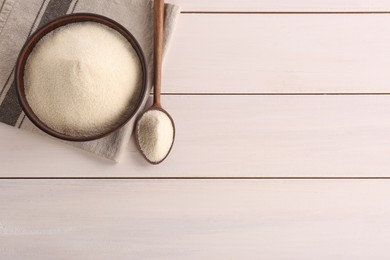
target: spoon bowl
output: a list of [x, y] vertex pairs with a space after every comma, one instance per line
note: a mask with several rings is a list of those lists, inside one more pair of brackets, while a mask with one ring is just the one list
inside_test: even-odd
[[[138, 148], [141, 152], [142, 156], [150, 163], [156, 165], [160, 163], [165, 160], [168, 156], [172, 148], [174, 143], [176, 130], [175, 129], [175, 125], [173, 119], [167, 111], [162, 108], [158, 106], [153, 105], [148, 109], [139, 117], [137, 121], [135, 133], [136, 143]], [[165, 156], [157, 160], [153, 160], [147, 156], [145, 152], [145, 148], [143, 143], [144, 142], [140, 141], [144, 139], [139, 135], [146, 132], [148, 132], [148, 130], [143, 127], [143, 122], [148, 119], [145, 119], [146, 115], [150, 114], [150, 112], [154, 112], [154, 111], [163, 113], [169, 121], [170, 122], [172, 138], [169, 147], [167, 145], [165, 148], [166, 151], [164, 152]], [[157, 130], [157, 128], [155, 124], [153, 127]]]

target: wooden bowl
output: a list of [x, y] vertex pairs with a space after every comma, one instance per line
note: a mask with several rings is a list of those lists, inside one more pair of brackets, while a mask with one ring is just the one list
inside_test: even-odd
[[[22, 108], [27, 117], [40, 129], [50, 135], [64, 140], [80, 142], [85, 141], [89, 141], [101, 138], [110, 134], [122, 127], [132, 118], [140, 107], [143, 99], [146, 93], [147, 75], [145, 58], [142, 50], [139, 44], [134, 37], [128, 30], [118, 23], [106, 17], [99, 15], [87, 13], [78, 13], [76, 14], [67, 15], [54, 20], [41, 28], [29, 37], [22, 49], [17, 60], [15, 71], [15, 79], [18, 98]], [[131, 111], [119, 122], [113, 128], [101, 133], [89, 136], [71, 136], [55, 131], [49, 127], [36, 116], [29, 105], [25, 95], [24, 76], [25, 64], [29, 55], [35, 46], [43, 36], [59, 27], [72, 23], [78, 23], [81, 22], [96, 22], [107, 26], [117, 31], [127, 39], [137, 53], [141, 65], [142, 77], [141, 90], [133, 111]]]

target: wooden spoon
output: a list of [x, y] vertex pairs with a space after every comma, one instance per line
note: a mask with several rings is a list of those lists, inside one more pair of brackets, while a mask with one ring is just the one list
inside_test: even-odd
[[[153, 105], [142, 114], [137, 121], [135, 134], [138, 147], [146, 160], [152, 164], [159, 164], [167, 157], [173, 145], [175, 136], [175, 126], [172, 117], [162, 108], [160, 95], [161, 91], [162, 57], [164, 12], [164, 0], [155, 0], [154, 3], [154, 100]], [[164, 155], [156, 159], [150, 156], [150, 150], [146, 149], [145, 141], [151, 144], [156, 145], [155, 150], [158, 144], [163, 138], [165, 143], [162, 151]], [[165, 123], [165, 130], [173, 131], [166, 136], [161, 136], [161, 132], [158, 128], [160, 123], [158, 117], [152, 118], [157, 114], [159, 114], [159, 118], [162, 118]], [[170, 121], [169, 130], [167, 126], [168, 119]], [[170, 143], [167, 146], [167, 136]], [[145, 124], [147, 119], [149, 124]], [[147, 129], [144, 125], [148, 125]], [[148, 113], [153, 112], [155, 113]]]

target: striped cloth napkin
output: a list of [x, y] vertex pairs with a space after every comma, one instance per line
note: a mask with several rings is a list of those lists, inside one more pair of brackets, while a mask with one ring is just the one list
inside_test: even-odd
[[[117, 21], [127, 28], [136, 37], [144, 52], [146, 60], [149, 79], [152, 78], [153, 36], [153, 7], [152, 1], [148, 0], [63, 0], [0, 0], [0, 121], [20, 129], [24, 129], [44, 135], [47, 135], [34, 126], [24, 114], [18, 102], [14, 82], [14, 67], [19, 52], [28, 36], [43, 25], [58, 17], [75, 12], [84, 12], [95, 13], [106, 16]], [[120, 159], [121, 152], [125, 149], [133, 129], [135, 119], [140, 111], [138, 111], [135, 117], [124, 127], [109, 136], [94, 141], [78, 143], [74, 142], [65, 142], [97, 155], [116, 161]], [[167, 4], [165, 10], [164, 47], [164, 53], [171, 37], [176, 20], [180, 11], [178, 6]], [[147, 88], [151, 91], [151, 81], [150, 79]], [[148, 94], [143, 101], [142, 109], [145, 105]]]

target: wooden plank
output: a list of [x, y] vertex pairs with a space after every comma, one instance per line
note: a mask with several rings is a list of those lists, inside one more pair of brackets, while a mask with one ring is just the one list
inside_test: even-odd
[[215, 0], [211, 1], [205, 0], [171, 0], [168, 2], [180, 5], [184, 11], [196, 12], [197, 11], [207, 11], [222, 12], [226, 11], [241, 12], [262, 12], [266, 11], [271, 12], [300, 12], [304, 11], [308, 12], [319, 11], [331, 12], [354, 11], [386, 11], [390, 10], [390, 5], [389, 1], [383, 0], [329, 0], [325, 1], [321, 0], [286, 0], [282, 1], [264, 0]]
[[388, 202], [390, 183], [382, 180], [284, 181], [131, 181], [52, 180], [48, 181], [7, 181], [1, 180], [0, 185], [0, 259], [216, 259], [388, 259], [390, 255], [388, 248], [390, 207]]
[[373, 15], [361, 14], [285, 15], [217, 15], [187, 14], [181, 16], [165, 64], [163, 80], [163, 90], [167, 93], [375, 93], [390, 92], [390, 74], [387, 70], [390, 66], [390, 26], [390, 14]]
[[367, 177], [390, 176], [390, 119], [390, 95], [359, 95], [347, 96], [341, 95], [287, 96], [266, 96], [163, 96], [164, 107], [171, 113], [176, 122], [177, 136], [175, 145], [169, 158], [162, 165], [152, 166], [146, 163], [137, 150], [132, 140], [121, 162], [116, 165], [93, 157], [87, 154], [46, 138], [24, 133], [3, 125], [0, 128], [0, 151], [1, 177], [243, 177], [247, 176], [252, 177]]

